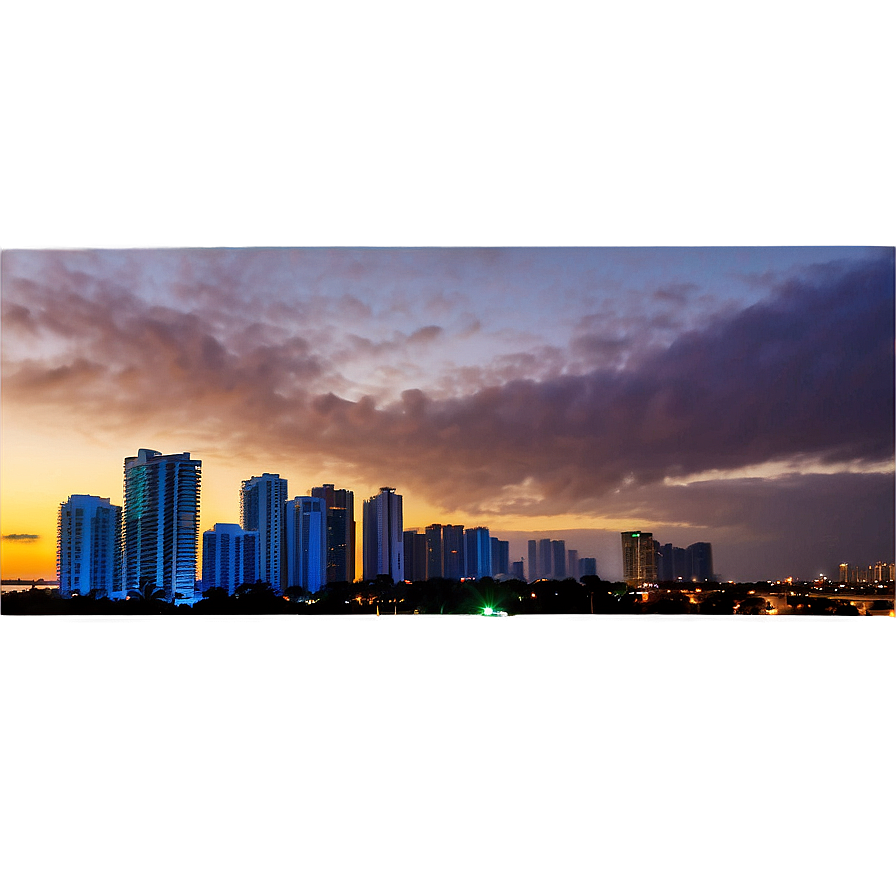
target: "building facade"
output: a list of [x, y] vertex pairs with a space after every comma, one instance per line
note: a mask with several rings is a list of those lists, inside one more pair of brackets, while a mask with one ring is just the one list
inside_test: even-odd
[[191, 458], [189, 452], [167, 456], [151, 449], [140, 449], [137, 456], [126, 458], [124, 464], [124, 504], [122, 514], [122, 589], [140, 589], [142, 582], [149, 582], [164, 591], [167, 598], [172, 600], [176, 595], [193, 598], [197, 570], [201, 461]]
[[416, 530], [407, 530], [403, 532], [405, 577], [407, 581], [416, 582], [425, 581], [427, 577], [426, 568], [427, 549], [426, 536]]
[[621, 532], [623, 563], [623, 573], [626, 584], [630, 587], [636, 587], [648, 583], [653, 583], [657, 582], [656, 563], [656, 556], [652, 533], [637, 531]]
[[369, 581], [380, 575], [390, 575], [395, 582], [404, 580], [403, 543], [403, 527], [402, 496], [396, 493], [395, 488], [383, 487], [378, 494], [365, 501], [363, 505], [363, 569], [364, 579]]
[[311, 489], [311, 496], [323, 499], [327, 510], [327, 582], [353, 582], [355, 578], [355, 555], [356, 533], [354, 513], [354, 498], [352, 490], [336, 489], [332, 483]]
[[445, 525], [443, 529], [444, 563], [445, 569], [444, 574], [446, 578], [459, 580], [465, 576], [465, 554], [464, 527], [460, 525]]
[[426, 579], [440, 578], [445, 576], [443, 529], [442, 524], [432, 524], [425, 528], [426, 554]]
[[286, 587], [301, 587], [310, 594], [320, 591], [327, 582], [327, 562], [328, 556], [327, 533], [327, 508], [324, 497], [301, 496], [286, 502], [285, 509], [286, 536], [285, 545]]
[[534, 540], [528, 540], [527, 550], [528, 552], [528, 582], [534, 582], [539, 578], [537, 554], [537, 542]]
[[286, 586], [285, 568], [282, 555], [285, 536], [285, 506], [287, 499], [288, 481], [275, 474], [266, 473], [243, 481], [240, 492], [240, 525], [245, 530], [259, 532], [259, 579], [271, 585], [279, 594]]
[[492, 576], [509, 575], [510, 571], [509, 550], [509, 541], [505, 541], [494, 537], [490, 537]]
[[466, 529], [464, 535], [465, 567], [465, 576], [476, 579], [493, 575], [491, 549], [491, 542], [489, 530], [483, 527], [476, 527], [471, 529]]
[[202, 578], [203, 589], [222, 588], [232, 595], [241, 584], [253, 584], [259, 580], [259, 553], [258, 549], [259, 533], [255, 531], [246, 531], [236, 524], [216, 523], [213, 528], [203, 532]]
[[74, 593], [87, 594], [92, 591], [98, 595], [110, 597], [121, 590], [121, 529], [122, 507], [111, 504], [110, 499], [87, 495], [72, 495], [59, 506], [57, 521], [57, 576], [60, 594], [67, 597]]

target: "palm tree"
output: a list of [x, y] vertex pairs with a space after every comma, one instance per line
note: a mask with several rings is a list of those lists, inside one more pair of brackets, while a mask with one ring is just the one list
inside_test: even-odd
[[142, 577], [138, 589], [127, 590], [126, 599], [134, 599], [144, 601], [165, 599], [165, 589], [157, 588], [154, 581], [147, 577]]

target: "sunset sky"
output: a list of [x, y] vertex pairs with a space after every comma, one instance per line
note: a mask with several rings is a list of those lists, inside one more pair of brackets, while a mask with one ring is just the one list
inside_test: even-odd
[[237, 520], [240, 480], [269, 471], [288, 477], [292, 497], [326, 481], [355, 491], [356, 506], [385, 484], [404, 494], [406, 528], [437, 522], [487, 526], [511, 542], [511, 559], [520, 559], [528, 536], [563, 538], [611, 579], [622, 575], [619, 531], [638, 526], [678, 545], [710, 540], [718, 573], [734, 580], [834, 574], [838, 564], [893, 560], [893, 6], [886, 3], [110, 3], [9, 1], [2, 8], [2, 576], [54, 576], [56, 508], [70, 493], [90, 493], [121, 501], [123, 458], [142, 448], [191, 453], [203, 461], [201, 528]]

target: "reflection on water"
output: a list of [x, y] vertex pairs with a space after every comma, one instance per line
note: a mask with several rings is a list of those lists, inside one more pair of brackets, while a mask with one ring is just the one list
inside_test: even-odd
[[385, 617], [3, 619], [5, 893], [425, 894], [740, 893], [884, 893], [893, 886], [893, 625], [891, 620], [773, 617]]

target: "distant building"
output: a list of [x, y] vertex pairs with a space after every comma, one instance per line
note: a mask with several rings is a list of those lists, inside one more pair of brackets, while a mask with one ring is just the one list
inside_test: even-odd
[[465, 576], [477, 579], [493, 575], [491, 555], [491, 541], [488, 528], [480, 527], [466, 529], [464, 533]]
[[72, 495], [60, 505], [57, 518], [57, 576], [60, 594], [67, 597], [74, 593], [87, 594], [92, 591], [101, 596], [111, 597], [121, 589], [121, 552], [120, 548], [122, 507], [111, 504], [110, 499], [86, 495]]
[[509, 574], [511, 578], [525, 582], [526, 581], [524, 573], [524, 562], [522, 558], [518, 561], [514, 561], [510, 566], [510, 570]]
[[443, 529], [443, 535], [445, 566], [445, 578], [460, 580], [465, 576], [465, 558], [464, 527], [460, 525], [445, 525]]
[[531, 582], [535, 581], [539, 578], [537, 556], [537, 544], [535, 540], [528, 540], [528, 580]]
[[849, 564], [844, 563], [839, 565], [839, 583], [847, 583], [850, 581], [849, 576]]
[[578, 551], [571, 549], [567, 551], [567, 576], [575, 578], [579, 578], [579, 562]]
[[363, 572], [365, 581], [374, 579], [379, 575], [389, 575], [396, 583], [405, 579], [403, 556], [403, 523], [402, 496], [396, 493], [395, 488], [383, 487], [378, 494], [365, 501], [363, 505]]
[[433, 524], [425, 528], [426, 552], [426, 579], [441, 578], [445, 576], [443, 530], [442, 524]]
[[690, 570], [690, 580], [696, 582], [713, 582], [714, 576], [711, 543], [699, 542], [688, 546], [687, 551]]
[[624, 577], [626, 584], [633, 588], [642, 584], [656, 582], [656, 560], [652, 533], [637, 531], [621, 532]]
[[323, 499], [327, 509], [327, 582], [353, 582], [355, 578], [355, 561], [356, 527], [354, 515], [354, 498], [352, 490], [336, 489], [332, 483], [311, 489], [311, 496]]
[[189, 598], [194, 596], [197, 568], [201, 461], [190, 458], [189, 452], [167, 456], [150, 449], [140, 449], [137, 456], [124, 459], [124, 504], [122, 512], [122, 550], [123, 554], [122, 585], [123, 590], [136, 589], [145, 581], [164, 591], [166, 598], [171, 599], [178, 595]]
[[495, 537], [490, 537], [492, 576], [502, 575], [507, 575], [510, 573], [509, 550], [509, 541], [501, 540]]
[[279, 594], [286, 586], [286, 574], [282, 555], [285, 536], [285, 505], [288, 498], [288, 482], [277, 474], [265, 473], [242, 482], [240, 496], [240, 524], [244, 530], [259, 532], [259, 548], [260, 580], [269, 583]]
[[202, 578], [202, 589], [222, 588], [232, 595], [240, 585], [255, 583], [259, 578], [259, 554], [258, 549], [259, 533], [254, 531], [246, 531], [236, 524], [216, 523], [213, 528], [203, 533]]
[[592, 576], [597, 576], [596, 558], [586, 558], [580, 558], [579, 563], [579, 576], [580, 578], [587, 575]]
[[403, 534], [405, 577], [407, 581], [418, 582], [425, 581], [427, 577], [426, 570], [426, 560], [427, 552], [426, 535], [420, 533], [416, 530], [405, 530]]
[[538, 579], [551, 579], [553, 576], [553, 565], [552, 561], [553, 555], [553, 551], [550, 539], [541, 539], [538, 543]]
[[566, 560], [566, 545], [564, 540], [551, 540], [551, 546], [552, 568], [552, 577], [557, 580], [561, 580], [565, 579], [567, 575]]
[[285, 549], [286, 587], [300, 586], [311, 595], [320, 591], [327, 582], [327, 508], [324, 497], [300, 496], [285, 503]]

